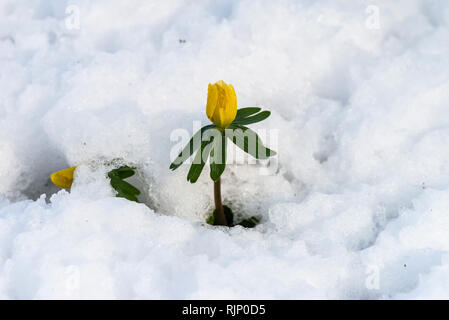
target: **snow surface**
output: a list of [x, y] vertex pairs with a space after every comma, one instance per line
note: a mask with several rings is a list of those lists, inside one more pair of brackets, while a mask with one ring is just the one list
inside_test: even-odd
[[[449, 2], [444, 0], [334, 0], [272, 1], [268, 0], [128, 1], [0, 0], [0, 299], [80, 298], [287, 298], [388, 299], [449, 298]], [[274, 175], [260, 176], [259, 165], [229, 165], [223, 177], [223, 200], [245, 216], [259, 215], [263, 222], [254, 229], [213, 227], [203, 224], [213, 205], [212, 186], [207, 169], [194, 186], [186, 182], [187, 165], [174, 172], [168, 171], [172, 131], [178, 128], [192, 129], [192, 121], [199, 120], [206, 125], [205, 106], [208, 83], [222, 79], [235, 85], [240, 106], [263, 106], [273, 111], [270, 119], [253, 127], [279, 129], [279, 167]], [[108, 169], [102, 161], [122, 157], [139, 168], [136, 182], [144, 192], [141, 205], [115, 197], [104, 174]], [[73, 165], [79, 165], [71, 192], [51, 186], [49, 173]]]

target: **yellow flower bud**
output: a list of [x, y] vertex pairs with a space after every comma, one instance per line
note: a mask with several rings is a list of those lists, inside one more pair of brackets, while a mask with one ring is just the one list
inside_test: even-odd
[[72, 186], [74, 173], [76, 166], [73, 167], [61, 170], [57, 172], [51, 174], [51, 181], [57, 186], [63, 188], [69, 188]]
[[232, 123], [236, 116], [237, 112], [237, 100], [236, 96], [235, 91], [232, 85], [228, 84], [221, 80], [213, 84], [208, 84], [208, 93], [207, 100], [206, 113], [211, 122], [215, 124], [218, 128], [225, 128]]

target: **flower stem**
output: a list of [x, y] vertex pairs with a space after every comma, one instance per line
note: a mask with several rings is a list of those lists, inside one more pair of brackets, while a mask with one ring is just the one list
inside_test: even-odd
[[215, 205], [217, 224], [227, 226], [227, 222], [222, 203], [221, 194], [221, 178], [218, 178], [218, 180], [214, 181], [214, 195]]

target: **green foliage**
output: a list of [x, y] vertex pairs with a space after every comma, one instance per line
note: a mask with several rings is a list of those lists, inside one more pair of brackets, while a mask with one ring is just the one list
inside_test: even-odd
[[110, 177], [110, 182], [111, 186], [115, 189], [117, 193], [116, 196], [128, 199], [128, 200], [138, 202], [137, 196], [141, 194], [140, 190], [135, 187], [129, 183], [123, 180], [132, 176], [135, 174], [135, 169], [127, 166], [123, 166], [112, 170], [108, 174], [109, 179]]
[[122, 166], [117, 169], [111, 170], [108, 174], [108, 175], [110, 178], [114, 177], [118, 177], [121, 179], [125, 179], [134, 175], [135, 173], [134, 169], [130, 167], [126, 166]]
[[197, 153], [191, 166], [186, 179], [192, 183], [195, 183], [199, 177], [204, 167], [211, 150], [212, 146], [213, 139], [210, 141], [203, 141], [200, 148]]
[[[196, 182], [201, 174], [210, 155], [210, 176], [213, 181], [217, 181], [225, 170], [226, 166], [226, 146], [228, 138], [240, 148], [257, 159], [267, 159], [272, 156], [276, 155], [276, 152], [264, 146], [263, 142], [255, 132], [246, 126], [246, 125], [262, 121], [270, 116], [270, 111], [263, 111], [258, 107], [245, 107], [237, 110], [237, 114], [232, 124], [225, 130], [220, 130], [214, 125], [209, 125], [205, 126], [195, 133], [189, 142], [177, 157], [170, 165], [170, 170], [175, 170], [179, 167], [196, 152], [194, 159], [187, 176], [187, 180], [192, 183]], [[217, 138], [221, 135], [221, 139]], [[215, 131], [210, 130], [215, 129]]]
[[248, 219], [245, 219], [241, 221], [238, 225], [240, 225], [246, 228], [254, 228], [260, 221], [259, 219], [253, 216]]
[[261, 111], [261, 108], [257, 107], [245, 107], [247, 108], [242, 108], [237, 110], [236, 118], [235, 118], [233, 122], [244, 119], [245, 118]]
[[204, 140], [204, 133], [210, 129], [215, 128], [215, 125], [208, 125], [206, 126], [205, 126], [195, 133], [189, 142], [180, 153], [176, 159], [171, 163], [170, 168], [172, 170], [176, 170], [180, 165], [181, 167], [182, 163], [192, 156], [195, 151], [199, 148]]
[[253, 116], [244, 117], [239, 119], [235, 119], [232, 124], [237, 124], [246, 125], [255, 123], [260, 122], [264, 120], [270, 116], [271, 112], [269, 111], [263, 111], [259, 113], [258, 113]]
[[262, 141], [259, 137], [256, 132], [249, 128], [242, 125], [233, 124], [228, 127], [233, 130], [231, 131], [232, 135], [227, 136], [230, 140], [240, 148], [257, 159], [267, 159], [272, 156], [276, 156], [276, 152], [264, 146]]
[[[242, 226], [246, 228], [253, 228], [261, 221], [257, 218], [253, 216], [247, 219], [245, 219], [240, 222], [236, 224], [234, 224], [234, 215], [232, 211], [228, 206], [224, 205], [223, 204], [224, 213], [229, 227], [232, 227], [238, 225]], [[212, 215], [207, 218], [206, 223], [210, 225], [218, 225], [214, 223], [216, 222], [216, 210], [214, 210], [212, 214]]]

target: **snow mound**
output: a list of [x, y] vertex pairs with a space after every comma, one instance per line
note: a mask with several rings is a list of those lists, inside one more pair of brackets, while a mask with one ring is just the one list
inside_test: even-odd
[[[254, 298], [295, 298], [380, 299], [449, 298], [449, 250], [447, 235], [449, 228], [449, 62], [449, 2], [441, 0], [355, 1], [232, 0], [172, 1], [47, 1], [5, 0], [0, 3], [0, 287], [0, 299], [87, 298]], [[239, 106], [261, 106], [272, 111], [272, 117], [253, 128], [277, 130], [279, 139], [266, 142], [280, 154], [277, 170], [269, 175], [260, 175], [261, 165], [229, 165], [223, 177], [223, 200], [242, 216], [259, 216], [262, 222], [255, 229], [210, 227], [203, 222], [213, 207], [212, 187], [207, 168], [195, 185], [186, 182], [187, 165], [174, 172], [168, 170], [173, 142], [170, 138], [175, 129], [191, 130], [194, 120], [206, 125], [205, 106], [208, 83], [221, 79], [235, 86]], [[106, 177], [107, 161], [119, 158], [137, 167], [135, 181], [143, 192], [140, 205], [115, 197]], [[49, 173], [77, 164], [75, 184], [70, 192], [58, 189], [49, 182]]]

